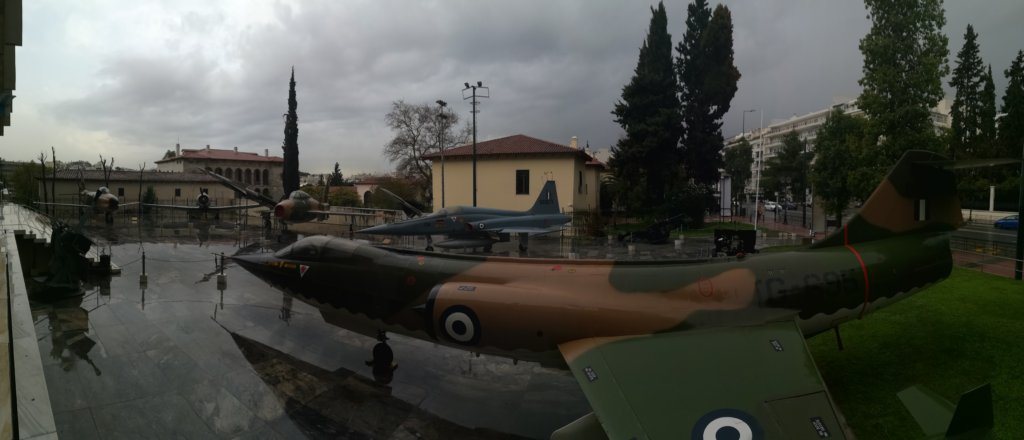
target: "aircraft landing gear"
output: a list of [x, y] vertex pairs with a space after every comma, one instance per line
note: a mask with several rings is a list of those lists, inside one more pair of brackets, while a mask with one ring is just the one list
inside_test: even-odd
[[114, 221], [112, 213], [108, 212], [106, 213], [105, 214], [105, 223], [108, 224], [113, 224]]
[[518, 237], [518, 248], [520, 252], [526, 252], [528, 248], [528, 242], [529, 238], [528, 234], [524, 233], [520, 233]]
[[393, 351], [387, 343], [386, 331], [380, 330], [377, 337], [379, 342], [373, 347], [372, 354], [372, 359], [365, 361], [366, 365], [371, 367], [375, 382], [385, 385], [392, 381], [394, 372], [398, 365], [394, 363], [394, 356]]
[[427, 245], [425, 249], [425, 251], [431, 252], [434, 251], [434, 247], [432, 245], [432, 237], [429, 235], [426, 236]]

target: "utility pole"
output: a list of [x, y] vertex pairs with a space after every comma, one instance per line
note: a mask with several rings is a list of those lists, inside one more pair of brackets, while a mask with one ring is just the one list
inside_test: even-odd
[[[472, 111], [472, 134], [473, 138], [472, 149], [472, 192], [473, 206], [477, 207], [477, 154], [476, 150], [477, 144], [477, 138], [476, 115], [478, 112], [477, 107], [478, 103], [477, 98], [489, 98], [489, 87], [483, 87], [481, 81], [477, 81], [476, 85], [471, 85], [467, 82], [464, 83], [465, 87], [463, 90], [463, 99], [471, 99]], [[477, 92], [478, 89], [487, 94], [478, 95]], [[466, 90], [471, 90], [471, 94], [467, 97]]]
[[755, 236], [758, 236], [757, 229], [759, 213], [760, 189], [759, 186], [761, 176], [761, 172], [764, 150], [763, 139], [764, 135], [763, 128], [763, 110], [760, 110], [760, 127], [761, 125], [760, 131], [759, 146], [760, 154], [756, 154], [757, 168], [757, 174], [755, 182], [755, 194], [754, 217], [754, 226]]
[[1018, 224], [1017, 228], [1015, 266], [1014, 276], [1015, 280], [1022, 280], [1022, 275], [1024, 275], [1024, 224], [1021, 223], [1024, 218], [1024, 145], [1022, 145], [1022, 159], [1020, 171], [1019, 182], [1018, 213]]
[[436, 102], [439, 107], [439, 114], [438, 116], [440, 124], [439, 123], [438, 141], [441, 157], [441, 208], [446, 207], [445, 200], [445, 146], [443, 142], [443, 136], [447, 126], [446, 122], [447, 120], [447, 115], [443, 112], [447, 104], [444, 100], [437, 100]]

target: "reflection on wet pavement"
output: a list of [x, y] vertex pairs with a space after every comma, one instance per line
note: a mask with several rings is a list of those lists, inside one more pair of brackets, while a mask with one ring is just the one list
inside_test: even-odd
[[[180, 243], [142, 243], [122, 236], [107, 249], [123, 272], [104, 283], [86, 287], [84, 296], [32, 306], [58, 433], [61, 438], [512, 438], [545, 438], [555, 429], [591, 411], [570, 374], [534, 364], [472, 354], [396, 335], [390, 340], [398, 367], [389, 386], [377, 385], [365, 363], [376, 340], [328, 324], [317, 309], [278, 291], [233, 265], [226, 266], [226, 288], [217, 289], [215, 253], [233, 254], [246, 240], [204, 236], [201, 247], [187, 234]], [[141, 257], [145, 254], [148, 283], [140, 289]]]

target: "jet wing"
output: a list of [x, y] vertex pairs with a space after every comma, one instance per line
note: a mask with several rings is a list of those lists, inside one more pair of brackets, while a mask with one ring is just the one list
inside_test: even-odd
[[558, 226], [552, 226], [547, 228], [539, 227], [529, 227], [525, 226], [515, 227], [508, 227], [493, 229], [486, 229], [487, 231], [513, 234], [524, 233], [532, 235], [545, 234], [559, 231], [565, 228], [559, 224]]
[[199, 209], [199, 207], [191, 205], [172, 205], [154, 204], [144, 203], [143, 206], [159, 208], [163, 208], [190, 211]]
[[365, 213], [359, 213], [345, 212], [337, 211], [339, 212], [332, 211], [312, 210], [307, 211], [312, 214], [323, 215], [339, 215], [343, 216], [364, 217], [375, 217], [375, 214]]
[[211, 171], [200, 169], [204, 172], [218, 180], [223, 185], [234, 190], [249, 199], [260, 204], [260, 205], [272, 208], [278, 203], [270, 198], [250, 189], [243, 187], [224, 177]]
[[609, 439], [739, 438], [744, 439], [845, 439], [846, 434], [795, 320], [758, 325], [675, 332], [651, 335], [584, 339], [561, 344], [559, 348], [595, 412], [556, 432], [551, 438], [575, 438], [581, 424], [593, 429], [594, 415]]
[[93, 206], [88, 205], [80, 204], [58, 203], [46, 202], [33, 202], [37, 205], [38, 205], [61, 206], [91, 208]]

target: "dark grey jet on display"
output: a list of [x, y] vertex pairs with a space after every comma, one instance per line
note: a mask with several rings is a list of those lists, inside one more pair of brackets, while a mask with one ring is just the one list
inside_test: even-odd
[[[479, 207], [459, 206], [444, 208], [434, 213], [396, 223], [371, 227], [357, 232], [368, 234], [406, 236], [425, 236], [427, 241], [426, 250], [431, 251], [434, 245], [446, 249], [484, 247], [486, 251], [496, 242], [508, 241], [510, 234], [518, 234], [520, 250], [526, 251], [529, 235], [543, 234], [559, 231], [571, 220], [570, 216], [560, 212], [554, 180], [548, 181], [542, 189], [533, 207], [526, 211], [514, 211]], [[435, 243], [431, 240], [433, 235], [445, 235], [447, 239]]]
[[196, 201], [194, 205], [174, 205], [152, 204], [144, 203], [143, 206], [181, 210], [192, 212], [201, 213], [205, 216], [209, 212], [214, 212], [226, 210], [256, 208], [262, 206], [261, 204], [233, 205], [214, 206], [210, 204], [210, 200], [209, 193], [207, 188], [200, 188], [200, 194], [196, 197]]

